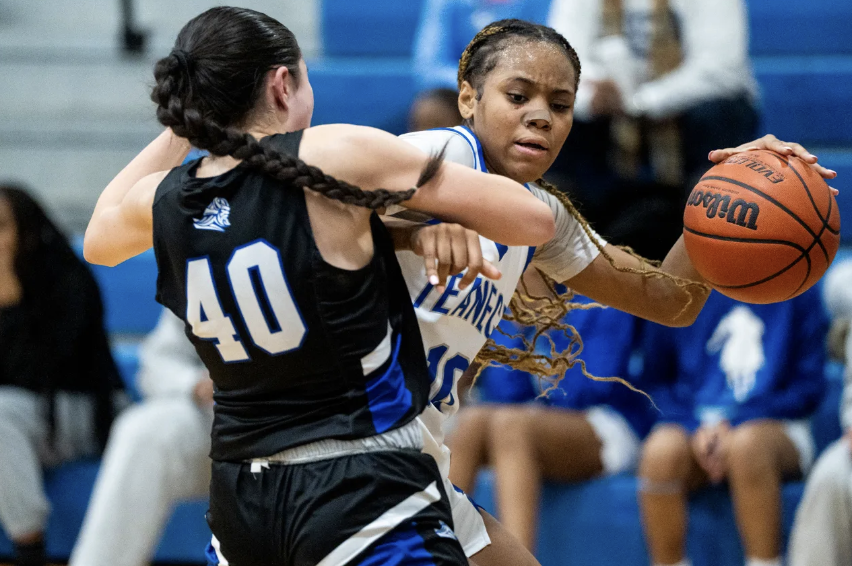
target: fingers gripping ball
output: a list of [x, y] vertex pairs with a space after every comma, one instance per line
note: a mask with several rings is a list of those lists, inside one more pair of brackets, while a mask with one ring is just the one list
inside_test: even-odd
[[762, 304], [784, 301], [804, 292], [820, 279], [835, 257], [839, 244], [840, 218], [836, 200], [825, 181], [810, 167], [796, 156], [788, 158], [769, 151], [761, 150], [737, 154], [709, 170], [690, 194], [684, 214], [684, 236], [687, 252], [696, 269], [715, 289], [727, 296], [744, 302]]

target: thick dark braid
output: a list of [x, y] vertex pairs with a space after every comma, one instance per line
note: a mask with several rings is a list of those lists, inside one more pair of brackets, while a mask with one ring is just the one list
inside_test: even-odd
[[575, 72], [575, 91], [579, 84], [581, 72], [581, 63], [575, 50], [563, 36], [550, 27], [516, 19], [505, 19], [490, 24], [481, 30], [467, 46], [461, 57], [458, 72], [458, 83], [459, 89], [465, 81], [478, 90], [481, 88], [482, 79], [497, 65], [497, 56], [502, 50], [503, 44], [510, 39], [544, 42], [556, 45], [563, 49]]
[[[205, 118], [198, 109], [186, 106], [181, 87], [191, 69], [184, 67], [186, 54], [174, 53], [158, 62], [155, 72], [157, 83], [152, 92], [152, 99], [158, 104], [157, 117], [161, 124], [171, 128], [178, 136], [186, 138], [197, 148], [207, 150], [213, 155], [234, 157], [254, 169], [289, 185], [308, 188], [330, 199], [374, 210], [403, 202], [410, 199], [416, 193], [416, 188], [396, 192], [383, 189], [367, 191], [323, 173], [319, 168], [309, 165], [297, 157], [279, 152], [263, 141], [259, 141], [251, 135], [231, 127], [224, 127], [211, 118]], [[424, 170], [430, 170], [431, 174], [422, 176], [417, 186], [427, 183], [437, 172], [436, 160], [440, 163], [444, 156], [440, 154], [428, 162]]]

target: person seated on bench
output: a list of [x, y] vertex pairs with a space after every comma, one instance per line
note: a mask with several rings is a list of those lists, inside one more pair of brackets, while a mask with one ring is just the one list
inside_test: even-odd
[[832, 356], [845, 364], [844, 385], [841, 420], [845, 435], [829, 446], [817, 461], [808, 479], [803, 497], [798, 509], [791, 535], [788, 562], [789, 566], [847, 566], [852, 563], [852, 260], [848, 260], [833, 267], [826, 278], [824, 285], [824, 296], [834, 321], [829, 341]]
[[85, 264], [75, 255], [66, 238], [46, 215], [43, 209], [27, 191], [13, 186], [0, 186], [0, 358], [0, 525], [15, 545], [15, 563], [20, 566], [45, 566], [44, 532], [50, 508], [43, 486], [42, 469], [83, 457], [97, 456], [105, 444], [114, 411], [114, 397], [123, 387], [111, 355], [103, 322], [103, 306], [95, 279]]
[[69, 566], [141, 566], [149, 563], [156, 548], [159, 538], [176, 502], [187, 499], [207, 497], [210, 479], [210, 462], [208, 457], [213, 416], [213, 386], [205, 368], [185, 334], [183, 322], [165, 308], [156, 327], [145, 339], [140, 350], [139, 387], [145, 399], [121, 414], [115, 422], [81, 532], [69, 562]]
[[[523, 372], [498, 365], [484, 369], [475, 390], [483, 402], [460, 411], [457, 428], [452, 432], [450, 444], [453, 453], [450, 476], [454, 484], [468, 493], [473, 493], [478, 470], [490, 464], [495, 470], [497, 504], [502, 524], [534, 553], [541, 486], [545, 480], [574, 482], [634, 470], [637, 462], [641, 440], [653, 424], [654, 412], [648, 399], [620, 383], [597, 382], [585, 377], [578, 364], [568, 371], [556, 390], [540, 395], [551, 385]], [[638, 319], [613, 308], [573, 309], [563, 321], [575, 327], [582, 340], [582, 351], [579, 356], [587, 365], [588, 372], [594, 376], [628, 378], [628, 368], [637, 338]], [[520, 341], [510, 339], [500, 333], [518, 334], [512, 323], [503, 322], [491, 337], [505, 346], [525, 348]], [[550, 332], [557, 351], [576, 354], [579, 344], [560, 332]], [[540, 354], [550, 355], [550, 345], [542, 338], [536, 344]], [[588, 304], [588, 299], [577, 295], [576, 302]]]
[[824, 378], [826, 323], [818, 290], [813, 289], [783, 304], [745, 305], [714, 292], [692, 327], [671, 329], [649, 323], [643, 332], [645, 360], [643, 383], [661, 411], [661, 419], [643, 446], [639, 475], [639, 501], [652, 565], [688, 565], [684, 549], [687, 525], [687, 502], [690, 491], [727, 480], [748, 566], [781, 566], [781, 482], [802, 477], [808, 470], [815, 456], [808, 418], [820, 403], [827, 385]]

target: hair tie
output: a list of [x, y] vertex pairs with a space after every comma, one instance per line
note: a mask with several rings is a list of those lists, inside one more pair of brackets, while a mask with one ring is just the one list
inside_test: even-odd
[[186, 70], [187, 72], [191, 72], [192, 68], [191, 64], [192, 62], [191, 57], [189, 53], [182, 49], [173, 49], [171, 53], [175, 58], [178, 62], [179, 66]]

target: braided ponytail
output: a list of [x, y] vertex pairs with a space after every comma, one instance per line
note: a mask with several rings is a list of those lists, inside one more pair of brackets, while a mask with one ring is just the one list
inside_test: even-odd
[[[366, 191], [328, 175], [294, 156], [280, 152], [264, 140], [260, 141], [235, 126], [244, 122], [255, 106], [264, 86], [266, 71], [284, 65], [299, 82], [301, 52], [293, 34], [279, 22], [261, 13], [242, 8], [220, 7], [211, 9], [190, 21], [182, 30], [171, 53], [157, 62], [154, 73], [156, 81], [150, 97], [157, 105], [157, 120], [195, 146], [217, 156], [230, 156], [241, 161], [249, 167], [286, 184], [311, 189], [330, 199], [374, 210], [406, 201], [414, 195], [416, 188], [400, 192], [381, 189]], [[437, 173], [444, 154], [439, 154], [428, 161], [417, 187], [425, 184]]]

